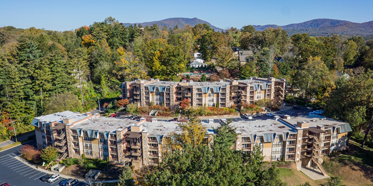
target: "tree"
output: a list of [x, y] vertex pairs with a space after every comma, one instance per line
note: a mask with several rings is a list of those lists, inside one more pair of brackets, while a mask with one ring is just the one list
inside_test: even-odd
[[79, 48], [70, 53], [70, 62], [73, 66], [75, 73], [74, 73], [79, 79], [79, 85], [81, 92], [80, 97], [81, 95], [81, 102], [84, 106], [84, 98], [83, 89], [82, 80], [87, 74], [89, 70], [88, 65], [88, 60], [87, 51], [83, 48]]
[[294, 83], [296, 86], [301, 88], [306, 91], [305, 92], [306, 95], [310, 95], [314, 94], [314, 93], [319, 86], [327, 86], [330, 82], [330, 78], [329, 71], [327, 67], [321, 59], [320, 57], [310, 57], [307, 62], [307, 64], [303, 66], [303, 68], [299, 71], [298, 72], [295, 78]]
[[343, 183], [340, 177], [332, 177], [324, 184], [319, 184], [322, 186], [346, 186], [344, 185], [343, 184]]
[[345, 45], [346, 45], [346, 47], [345, 51], [343, 55], [343, 59], [347, 65], [352, 65], [355, 61], [355, 57], [357, 54], [357, 47], [358, 47], [356, 43], [352, 40], [348, 40]]
[[206, 82], [207, 80], [206, 74], [204, 72], [201, 76], [201, 82]]
[[80, 101], [77, 96], [67, 92], [68, 93], [56, 94], [52, 95], [46, 102], [44, 115], [45, 114], [48, 114], [65, 111], [67, 110], [75, 112], [80, 111], [82, 110], [82, 106]]
[[251, 77], [255, 76], [255, 64], [256, 63], [248, 61], [250, 62], [248, 62], [244, 65], [240, 67], [240, 73], [241, 71], [240, 78], [241, 79], [247, 79]]
[[36, 159], [40, 158], [40, 151], [36, 150], [33, 146], [27, 145], [26, 145], [22, 147], [21, 150], [22, 157], [29, 161], [34, 160], [38, 160]]
[[125, 106], [129, 104], [129, 100], [127, 99], [121, 99], [123, 100], [119, 100], [117, 103], [117, 106], [120, 107], [121, 107]]
[[138, 58], [134, 56], [131, 52], [126, 52], [123, 47], [121, 47], [117, 49], [117, 55], [119, 56], [119, 60], [115, 62], [114, 72], [119, 80], [128, 81], [136, 79], [143, 79], [147, 77], [147, 75], [145, 69], [145, 65], [141, 62], [140, 62]]
[[188, 99], [183, 99], [185, 100], [181, 101], [180, 105], [183, 110], [188, 109], [186, 108], [190, 107], [190, 100]]
[[249, 25], [245, 26], [241, 29], [243, 33], [244, 32], [247, 32], [251, 34], [253, 34], [256, 30], [252, 25]]
[[216, 56], [217, 56], [216, 65], [224, 69], [229, 68], [235, 65], [232, 63], [233, 59], [233, 50], [229, 47], [225, 46], [221, 46], [220, 48], [219, 46]]
[[132, 186], [134, 185], [133, 176], [133, 172], [131, 168], [127, 165], [123, 170], [119, 177], [119, 184], [122, 186]]
[[373, 105], [371, 104], [373, 101], [373, 94], [372, 96], [373, 84], [372, 73], [373, 72], [369, 71], [365, 73], [355, 74], [350, 73], [348, 78], [343, 76], [338, 79], [335, 83], [336, 87], [335, 87], [326, 103], [325, 108], [324, 107], [326, 116], [336, 119], [342, 120], [348, 122], [351, 126], [354, 131], [360, 131], [369, 127], [368, 123], [371, 119], [373, 111]]
[[206, 185], [210, 186], [217, 185], [283, 185], [278, 176], [279, 172], [275, 165], [271, 167], [265, 167], [261, 153], [260, 147], [256, 146], [252, 154], [244, 154], [240, 151], [231, 148], [236, 138], [235, 129], [230, 127], [229, 122], [226, 124], [221, 124], [215, 131], [214, 143], [210, 146], [203, 144], [198, 145], [194, 147], [193, 144], [184, 144], [182, 149], [178, 148], [165, 154], [162, 162], [156, 167], [145, 175], [146, 184], [153, 185]]
[[128, 104], [126, 108], [126, 111], [132, 113], [130, 114], [134, 114], [137, 110], [137, 106], [136, 105], [132, 103], [133, 104]]
[[57, 159], [57, 154], [58, 156], [57, 149], [55, 147], [49, 146], [47, 147], [46, 148], [42, 150], [40, 157], [42, 158], [42, 160], [48, 163], [49, 163]]

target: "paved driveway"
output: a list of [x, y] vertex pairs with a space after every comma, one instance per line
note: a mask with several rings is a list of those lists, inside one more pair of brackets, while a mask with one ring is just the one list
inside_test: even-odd
[[13, 158], [19, 155], [18, 151], [19, 151], [23, 145], [15, 148], [4, 151], [0, 153], [0, 184], [6, 182], [13, 186], [52, 186], [56, 186], [61, 180], [61, 178], [57, 181], [53, 183], [47, 183], [40, 181], [40, 177], [46, 174], [36, 170]]

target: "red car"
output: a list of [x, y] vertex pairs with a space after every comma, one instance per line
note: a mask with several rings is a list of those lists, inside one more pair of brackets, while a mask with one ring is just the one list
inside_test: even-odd
[[6, 183], [4, 183], [0, 185], [1, 186], [10, 186], [10, 184]]
[[111, 117], [116, 117], [116, 114], [111, 114], [110, 118]]

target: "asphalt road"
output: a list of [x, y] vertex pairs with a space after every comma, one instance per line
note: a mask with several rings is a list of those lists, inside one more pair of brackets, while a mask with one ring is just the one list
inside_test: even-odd
[[[47, 183], [40, 181], [40, 177], [44, 176], [45, 173], [36, 170], [15, 159], [14, 157], [19, 156], [19, 152], [23, 145], [0, 152], [0, 184], [5, 183], [5, 182], [10, 184], [10, 186], [57, 186], [62, 179], [61, 178], [53, 183]], [[32, 141], [27, 144], [34, 145], [35, 141]]]

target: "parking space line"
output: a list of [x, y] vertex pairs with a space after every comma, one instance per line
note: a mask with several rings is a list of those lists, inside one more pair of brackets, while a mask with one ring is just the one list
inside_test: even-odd
[[20, 175], [23, 175], [24, 173], [24, 177], [25, 176], [35, 171], [34, 169], [31, 169], [20, 173]]
[[[39, 177], [40, 176], [44, 174], [46, 173], [42, 172], [39, 172], [31, 176], [28, 177], [31, 178], [35, 176]], [[38, 174], [39, 176], [37, 176]]]
[[12, 169], [18, 168], [24, 166], [25, 166], [25, 165], [21, 163], [21, 164], [14, 165], [11, 167], [9, 168]]
[[11, 165], [12, 164], [20, 162], [16, 160], [13, 161], [9, 160], [9, 162], [2, 163], [6, 166]]
[[[32, 168], [27, 167], [22, 167], [23, 169], [15, 170], [18, 174], [19, 173]], [[20, 168], [21, 168], [21, 167], [20, 167]]]
[[21, 167], [13, 168], [11, 169], [16, 172], [19, 171], [26, 169], [28, 167], [19, 166]]
[[[24, 174], [25, 177], [37, 174], [41, 172], [34, 170], [34, 172], [30, 172], [26, 174]], [[34, 173], [35, 174], [33, 174], [33, 173]]]
[[[37, 174], [38, 176], [34, 180], [40, 179], [40, 176], [42, 176], [43, 174], [46, 174], [46, 173], [40, 172], [39, 174]], [[42, 173], [41, 175], [40, 173]], [[29, 178], [31, 178], [30, 176]], [[39, 174], [40, 174], [40, 175]], [[34, 175], [35, 176], [35, 175]], [[33, 177], [33, 176], [32, 176]]]

